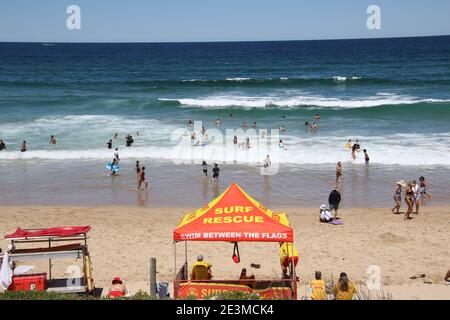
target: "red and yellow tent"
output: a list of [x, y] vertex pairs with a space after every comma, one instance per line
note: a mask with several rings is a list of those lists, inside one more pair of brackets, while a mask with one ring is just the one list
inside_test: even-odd
[[262, 205], [250, 196], [241, 188], [235, 182], [222, 193], [223, 194], [211, 202], [205, 207], [196, 211], [185, 215], [175, 230], [173, 237], [175, 241], [220, 241], [239, 242], [243, 241], [260, 242], [293, 242], [293, 232], [291, 227], [285, 214], [275, 214], [270, 210]]
[[[178, 242], [199, 241], [246, 242], [275, 242], [280, 244], [281, 248], [288, 246], [287, 254], [289, 259], [296, 255], [296, 250], [293, 246], [293, 231], [285, 214], [273, 212], [254, 199], [234, 182], [218, 197], [202, 208], [187, 214], [183, 217], [173, 233], [174, 245]], [[187, 292], [191, 290], [198, 293], [197, 297], [201, 299], [200, 289], [210, 288], [220, 284], [222, 290], [237, 290], [236, 284], [241, 287], [241, 291], [250, 289], [237, 283], [223, 280], [216, 280], [205, 283], [192, 282], [187, 279], [187, 249], [185, 245], [185, 263], [179, 272], [175, 273], [174, 286], [175, 297], [185, 297]], [[291, 269], [292, 273], [290, 278], [281, 280], [281, 288], [276, 286], [258, 292], [263, 296], [279, 295], [278, 290], [291, 297], [296, 297], [295, 270], [293, 259], [288, 260], [293, 262]], [[287, 280], [292, 284], [288, 288], [284, 285]], [[175, 250], [175, 269], [177, 269]]]

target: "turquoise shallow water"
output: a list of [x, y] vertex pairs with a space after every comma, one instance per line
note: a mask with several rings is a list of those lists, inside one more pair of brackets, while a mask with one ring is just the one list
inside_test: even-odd
[[[7, 150], [0, 151], [0, 202], [11, 204], [33, 203], [92, 204], [196, 204], [214, 196], [210, 184], [205, 189], [202, 177], [197, 177], [199, 161], [217, 162], [227, 168], [219, 189], [234, 181], [240, 181], [270, 204], [316, 206], [333, 183], [334, 164], [341, 160], [353, 184], [346, 188], [347, 206], [382, 206], [390, 204], [392, 184], [395, 179], [411, 179], [425, 174], [432, 183], [435, 203], [446, 203], [450, 177], [450, 37], [361, 40], [270, 42], [131, 44], [80, 44], [0, 43], [0, 138], [6, 142]], [[136, 199], [132, 166], [136, 158], [149, 165], [158, 188], [152, 190], [151, 200]], [[111, 181], [103, 166], [112, 159], [113, 151], [106, 149], [106, 142], [117, 132], [120, 138], [113, 143], [119, 150], [124, 165], [121, 177]], [[359, 139], [361, 146], [369, 151], [371, 167], [368, 172], [361, 153], [353, 160], [344, 145], [348, 139]], [[268, 153], [280, 169], [276, 175], [262, 180], [257, 167]], [[208, 140], [195, 147], [191, 145], [190, 136], [194, 130], [199, 138], [202, 125], [206, 127]], [[235, 133], [240, 144], [249, 136], [252, 147], [246, 151], [232, 144]], [[303, 122], [313, 122], [315, 113], [320, 115], [319, 129], [312, 131]], [[125, 147], [125, 134], [133, 134], [135, 142], [132, 147]], [[29, 150], [24, 153], [18, 151], [22, 140], [27, 140]], [[241, 128], [244, 121], [250, 125], [257, 122], [257, 131]], [[171, 195], [174, 186], [193, 192]], [[189, 118], [196, 122], [194, 129], [185, 125]], [[56, 135], [57, 145], [49, 144], [50, 135]], [[214, 126], [218, 117], [224, 123], [220, 126]], [[288, 129], [278, 136], [281, 125]], [[278, 146], [279, 138], [283, 140], [283, 149]], [[191, 181], [200, 178], [192, 189]]]
[[[0, 43], [0, 137], [6, 141], [9, 151], [0, 153], [0, 160], [62, 159], [111, 159], [111, 152], [105, 150], [105, 144], [117, 131], [121, 138], [116, 144], [122, 148], [125, 134], [141, 133], [133, 147], [123, 151], [127, 158], [176, 159], [187, 152], [173, 154], [173, 146], [189, 146], [189, 138], [185, 144], [179, 139], [188, 119], [199, 121], [209, 130], [218, 116], [223, 120], [222, 130], [240, 128], [243, 122], [257, 122], [258, 129], [275, 129], [283, 125], [289, 130], [282, 137], [287, 148], [278, 157], [279, 162], [301, 165], [351, 160], [349, 153], [342, 147], [349, 138], [360, 139], [362, 147], [369, 149], [372, 163], [391, 165], [450, 165], [449, 125], [450, 111], [450, 37], [393, 39], [285, 42], [142, 44], [58, 44], [51, 45], [14, 43]], [[320, 129], [313, 133], [302, 124], [311, 121], [316, 112], [321, 115]], [[249, 156], [238, 157], [239, 162], [254, 163], [261, 161], [259, 154], [250, 152]], [[23, 154], [17, 152], [22, 139], [29, 143], [29, 153]], [[49, 138], [53, 133], [58, 139], [58, 145], [48, 145]], [[211, 157], [205, 160], [226, 161], [226, 157]], [[244, 132], [238, 137], [241, 141], [250, 134]]]

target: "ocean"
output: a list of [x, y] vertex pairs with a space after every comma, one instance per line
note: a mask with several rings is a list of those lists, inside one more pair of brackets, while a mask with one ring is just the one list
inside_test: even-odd
[[[255, 197], [275, 205], [319, 206], [333, 183], [335, 162], [342, 161], [344, 168], [344, 177], [348, 181], [369, 175], [370, 182], [344, 184], [349, 206], [390, 206], [395, 179], [409, 180], [425, 174], [434, 193], [433, 203], [448, 203], [450, 174], [450, 36], [437, 37], [351, 40], [265, 42], [85, 44], [0, 43], [0, 138], [7, 144], [7, 150], [0, 151], [0, 204], [133, 204], [137, 202], [132, 169], [136, 159], [148, 165], [150, 178], [159, 191], [150, 191], [149, 199], [137, 203], [160, 205], [168, 204], [200, 206], [233, 181], [245, 181], [245, 186], [256, 192]], [[205, 194], [200, 164], [202, 160], [224, 166], [218, 188], [209, 186]], [[123, 160], [121, 175], [111, 178], [104, 166], [113, 158], [113, 151], [105, 147], [116, 131], [120, 138], [113, 141]], [[354, 161], [345, 144], [350, 139], [358, 139], [362, 149], [367, 149], [370, 159], [369, 170], [361, 151]], [[205, 126], [210, 139], [192, 147], [190, 136], [193, 129], [185, 124], [190, 119], [196, 122], [197, 137], [202, 137], [198, 130]], [[277, 169], [274, 175], [260, 177], [259, 165], [268, 153]], [[245, 150], [233, 145], [232, 138], [236, 133], [240, 144], [250, 136], [253, 148]], [[124, 190], [121, 197], [113, 196], [111, 179]], [[316, 114], [321, 116], [316, 131], [303, 124], [312, 123]], [[134, 145], [126, 148], [124, 138], [127, 133], [133, 135]], [[19, 150], [22, 140], [27, 140], [28, 151], [21, 154]], [[50, 135], [56, 135], [57, 145], [49, 144]], [[221, 126], [214, 125], [217, 117], [223, 122]], [[102, 186], [94, 189], [93, 179]], [[55, 188], [60, 182], [68, 188]], [[250, 128], [241, 129], [245, 120]], [[271, 191], [267, 191], [267, 183], [272, 183]], [[250, 127], [256, 121], [256, 131]], [[286, 132], [277, 131], [282, 125]], [[277, 145], [282, 138], [284, 147]]]

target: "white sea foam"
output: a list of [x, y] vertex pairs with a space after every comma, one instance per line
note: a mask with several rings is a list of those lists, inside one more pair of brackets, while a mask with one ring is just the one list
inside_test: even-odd
[[349, 77], [345, 76], [335, 76], [331, 78], [336, 81], [358, 80], [362, 78], [361, 77], [353, 76]]
[[[343, 146], [350, 137], [345, 136], [337, 137], [311, 137], [283, 136], [284, 148], [279, 148], [277, 141], [273, 141], [268, 145], [263, 144], [257, 147], [257, 143], [252, 141], [252, 148], [245, 150], [235, 148], [232, 143], [201, 146], [192, 147], [188, 136], [175, 141], [148, 140], [130, 148], [121, 147], [119, 151], [122, 159], [147, 159], [170, 160], [178, 164], [183, 163], [199, 162], [200, 160], [254, 165], [261, 162], [267, 154], [271, 154], [272, 162], [297, 165], [310, 164], [333, 164], [339, 161], [346, 163], [364, 163], [364, 157], [362, 151], [358, 154], [356, 161], [351, 160], [351, 152]], [[399, 134], [383, 136], [358, 137], [362, 148], [368, 149], [372, 164], [393, 165], [410, 165], [433, 166], [439, 165], [450, 166], [450, 132], [438, 134]], [[37, 159], [60, 160], [111, 160], [114, 152], [104, 147], [75, 150], [51, 150], [47, 149], [35, 150], [31, 149], [24, 153], [17, 151], [0, 151], [0, 160], [28, 160]], [[239, 136], [239, 141], [244, 141], [244, 136]]]
[[172, 101], [177, 102], [184, 106], [222, 109], [220, 108], [239, 107], [246, 109], [261, 108], [272, 106], [283, 108], [307, 107], [336, 108], [365, 108], [389, 105], [404, 105], [422, 103], [437, 103], [450, 102], [450, 100], [428, 98], [426, 99], [408, 96], [403, 96], [391, 94], [377, 95], [350, 99], [336, 98], [308, 95], [299, 95], [287, 97], [267, 96], [263, 97], [259, 96], [238, 96], [218, 95], [195, 98], [182, 98], [178, 99], [172, 98], [160, 98], [159, 101]]

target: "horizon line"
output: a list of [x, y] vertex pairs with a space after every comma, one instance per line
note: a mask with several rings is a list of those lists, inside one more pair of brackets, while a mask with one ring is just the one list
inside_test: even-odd
[[296, 42], [319, 41], [333, 41], [356, 40], [369, 40], [392, 39], [424, 38], [441, 37], [449, 37], [450, 34], [442, 34], [438, 35], [428, 35], [406, 36], [397, 36], [375, 37], [347, 38], [335, 38], [313, 39], [302, 39], [268, 40], [221, 40], [199, 41], [111, 41], [77, 41], [73, 42], [59, 41], [0, 41], [0, 43], [18, 43], [41, 44], [165, 44], [188, 43], [236, 43], [243, 42], [241, 43], [252, 42]]

